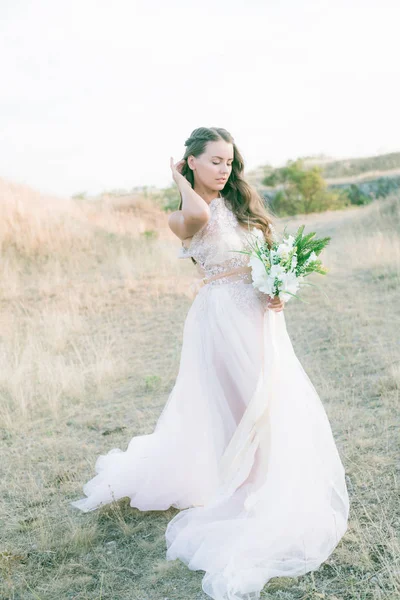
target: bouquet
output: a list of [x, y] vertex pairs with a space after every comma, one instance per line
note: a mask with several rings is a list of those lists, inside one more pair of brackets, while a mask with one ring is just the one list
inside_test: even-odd
[[322, 264], [318, 256], [331, 239], [330, 237], [314, 238], [315, 232], [303, 235], [305, 225], [301, 225], [294, 236], [286, 233], [286, 226], [279, 241], [274, 227], [270, 225], [273, 239], [273, 243], [271, 248], [266, 244], [262, 231], [254, 227], [251, 234], [255, 242], [250, 241], [251, 251], [238, 251], [250, 255], [249, 264], [252, 268], [253, 287], [273, 297], [278, 295], [282, 301], [288, 301], [292, 296], [302, 300], [296, 293], [301, 285], [314, 285], [304, 282], [304, 278], [313, 272], [317, 272], [321, 274], [326, 274], [327, 270]]

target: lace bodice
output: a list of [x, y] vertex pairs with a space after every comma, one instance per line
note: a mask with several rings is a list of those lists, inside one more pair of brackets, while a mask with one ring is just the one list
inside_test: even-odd
[[[203, 273], [207, 277], [247, 265], [249, 261], [249, 255], [231, 251], [234, 250], [250, 250], [251, 228], [247, 230], [240, 223], [224, 197], [218, 197], [209, 202], [210, 217], [207, 223], [193, 235], [188, 245], [181, 248], [178, 254], [178, 258], [186, 258], [193, 257]], [[211, 282], [209, 285], [223, 283], [226, 279], [222, 278]]]

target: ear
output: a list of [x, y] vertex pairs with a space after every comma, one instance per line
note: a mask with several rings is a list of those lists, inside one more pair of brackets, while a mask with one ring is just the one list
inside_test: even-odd
[[187, 163], [188, 167], [192, 170], [194, 170], [195, 164], [195, 157], [192, 155], [190, 155], [187, 159]]

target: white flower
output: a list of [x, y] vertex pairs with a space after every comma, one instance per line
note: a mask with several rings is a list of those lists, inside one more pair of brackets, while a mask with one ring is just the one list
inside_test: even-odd
[[[276, 264], [272, 264], [268, 271], [268, 273], [263, 263], [254, 252], [250, 257], [249, 263], [252, 268], [252, 274], [253, 286], [259, 290], [273, 297], [278, 289], [279, 291], [279, 296], [282, 300], [287, 301], [292, 297], [291, 294], [295, 294], [299, 288], [301, 277], [297, 277], [293, 268], [288, 273], [281, 263]], [[292, 262], [297, 263], [297, 258], [294, 254], [293, 258], [296, 259]], [[290, 292], [290, 294], [285, 292]]]
[[279, 295], [282, 300], [287, 301], [292, 297], [290, 294], [284, 292], [290, 292], [291, 294], [295, 294], [299, 288], [299, 280], [296, 276], [294, 272], [290, 271], [282, 276], [282, 288]]
[[276, 250], [272, 250], [272, 248], [269, 252], [269, 253], [271, 264], [275, 263], [274, 262], [275, 257], [278, 255]]
[[257, 287], [260, 291], [272, 296], [274, 295], [274, 280], [270, 278], [267, 278], [267, 279], [263, 285]]
[[289, 252], [292, 250], [292, 246], [288, 245], [286, 242], [282, 242], [278, 247], [276, 252], [279, 257], [285, 261], [288, 257]]
[[317, 260], [317, 256], [315, 252], [313, 250], [309, 257], [305, 262], [305, 264], [307, 264], [313, 261]]
[[285, 271], [284, 267], [279, 264], [274, 264], [276, 265], [272, 265], [270, 271], [270, 276], [275, 279], [276, 278], [282, 280], [282, 276], [285, 275]]
[[252, 254], [250, 257], [249, 264], [252, 268], [252, 285], [259, 290], [268, 294], [272, 293], [274, 281], [270, 277], [266, 271], [265, 267], [262, 261], [256, 255]]
[[249, 261], [249, 264], [252, 268], [252, 272], [253, 284], [257, 287], [265, 282], [268, 277], [265, 267], [263, 263], [257, 255], [251, 253]]
[[261, 230], [255, 227], [253, 227], [252, 232], [256, 237], [262, 241], [265, 241], [263, 233]]
[[284, 241], [290, 249], [292, 249], [294, 244], [295, 239], [293, 235], [288, 235], [285, 239]]

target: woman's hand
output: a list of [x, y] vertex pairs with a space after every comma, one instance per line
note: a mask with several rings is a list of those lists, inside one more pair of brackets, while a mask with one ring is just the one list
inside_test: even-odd
[[186, 161], [187, 160], [183, 159], [174, 164], [173, 159], [173, 157], [170, 157], [170, 165], [172, 173], [173, 178], [175, 182], [178, 186], [179, 187], [182, 185], [188, 185], [191, 187], [189, 181], [183, 176], [181, 172], [182, 168]]
[[267, 295], [268, 302], [267, 307], [268, 309], [273, 310], [276, 312], [279, 312], [283, 310], [285, 302], [282, 300], [280, 300], [279, 296], [275, 296], [272, 298], [271, 296]]

